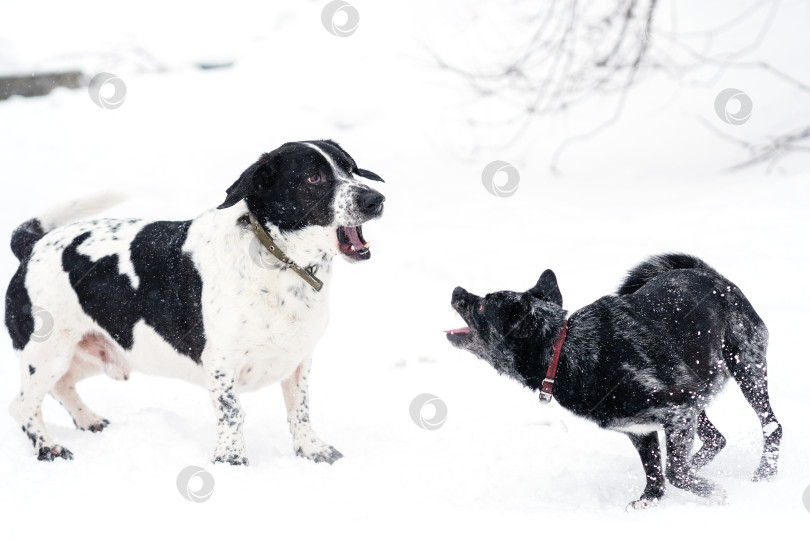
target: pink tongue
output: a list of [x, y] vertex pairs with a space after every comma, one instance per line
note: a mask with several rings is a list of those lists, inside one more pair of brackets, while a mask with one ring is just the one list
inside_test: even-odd
[[468, 334], [470, 330], [468, 327], [463, 327], [465, 328], [460, 328], [452, 330], [445, 330], [444, 332], [447, 334]]
[[358, 229], [357, 227], [347, 227], [343, 230], [345, 230], [346, 235], [349, 240], [354, 247], [356, 251], [360, 251], [364, 248], [364, 244], [360, 239]]

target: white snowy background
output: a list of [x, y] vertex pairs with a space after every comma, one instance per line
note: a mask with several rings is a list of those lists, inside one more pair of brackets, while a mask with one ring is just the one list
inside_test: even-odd
[[[358, 30], [349, 37], [334, 37], [321, 24], [322, 2], [30, 2], [7, 0], [0, 7], [0, 74], [71, 68], [116, 74], [127, 83], [123, 106], [107, 111], [92, 103], [86, 88], [0, 102], [0, 237], [51, 204], [108, 188], [125, 188], [136, 196], [107, 214], [185, 220], [221, 202], [225, 190], [258, 155], [292, 139], [334, 138], [359, 162], [385, 178], [386, 213], [364, 229], [374, 257], [362, 265], [337, 265], [331, 325], [316, 353], [311, 382], [311, 413], [317, 433], [347, 456], [331, 467], [295, 458], [277, 385], [243, 396], [249, 468], [210, 464], [215, 438], [214, 416], [206, 392], [187, 383], [137, 374], [125, 383], [98, 376], [79, 385], [84, 401], [112, 424], [100, 434], [77, 431], [59, 405], [47, 397], [44, 410], [51, 436], [76, 454], [72, 462], [40, 463], [4, 408], [18, 390], [19, 368], [4, 331], [0, 345], [0, 538], [304, 538], [329, 536], [370, 538], [513, 537], [621, 538], [662, 537], [807, 538], [810, 516], [801, 499], [810, 482], [810, 364], [808, 352], [810, 157], [794, 153], [772, 166], [727, 171], [747, 154], [706, 127], [737, 137], [758, 138], [809, 122], [808, 95], [755, 69], [725, 69], [691, 85], [670, 77], [649, 77], [634, 90], [619, 121], [598, 136], [567, 147], [553, 175], [548, 164], [561, 142], [593, 127], [615, 105], [598, 96], [566, 114], [538, 119], [516, 140], [495, 100], [481, 101], [460, 78], [437, 68], [431, 50], [458, 61], [487, 57], [493, 43], [519, 37], [508, 31], [509, 3], [416, 0], [409, 2], [351, 1], [361, 15]], [[461, 324], [448, 302], [456, 284], [478, 293], [503, 289], [526, 290], [546, 267], [554, 270], [570, 312], [614, 290], [626, 270], [650, 254], [682, 250], [699, 255], [741, 287], [770, 328], [769, 377], [772, 406], [785, 429], [779, 475], [772, 483], [750, 483], [761, 454], [760, 424], [732, 382], [711, 406], [708, 415], [728, 439], [728, 446], [703, 473], [729, 490], [729, 504], [717, 507], [670, 486], [658, 509], [627, 514], [623, 508], [643, 490], [645, 475], [627, 436], [598, 429], [497, 374], [486, 364], [448, 345], [441, 330]], [[807, 82], [810, 78], [810, 5], [797, 0], [783, 2], [766, 35], [744, 60], [766, 59]], [[693, 0], [662, 5], [661, 13], [678, 12], [680, 32], [719, 26], [757, 2]], [[714, 96], [727, 87], [740, 88], [753, 98], [753, 115], [743, 126], [725, 125], [714, 112]], [[216, 479], [212, 498], [198, 505], [182, 498], [175, 485], [178, 473], [190, 464], [205, 467]], [[482, 187], [481, 170], [494, 159], [510, 162], [520, 172], [520, 188], [509, 198], [494, 197]], [[423, 392], [437, 395], [447, 406], [446, 423], [438, 430], [421, 430], [409, 417], [410, 402]], [[2, 282], [9, 280], [18, 263], [8, 249], [0, 259]], [[230, 63], [232, 68], [202, 71], [196, 63]]]

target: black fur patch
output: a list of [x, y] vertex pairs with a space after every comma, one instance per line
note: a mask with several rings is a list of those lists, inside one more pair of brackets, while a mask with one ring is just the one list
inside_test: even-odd
[[303, 142], [313, 144], [329, 155], [333, 162], [347, 174], [351, 173], [374, 181], [385, 182], [382, 178], [376, 174], [370, 171], [358, 168], [354, 159], [337, 143], [331, 140], [311, 140]]
[[44, 236], [45, 232], [39, 220], [35, 218], [21, 224], [12, 234], [11, 243], [11, 249], [15, 256], [21, 261], [27, 259], [30, 255], [36, 242]]
[[119, 272], [118, 255], [109, 255], [94, 261], [88, 256], [80, 254], [77, 248], [92, 235], [88, 231], [75, 238], [63, 253], [62, 262], [83, 309], [125, 349], [132, 349], [134, 325], [142, 319], [179, 353], [189, 356], [199, 365], [206, 340], [203, 324], [201, 302], [202, 280], [189, 255], [182, 251], [191, 221], [176, 222], [162, 221], [148, 224], [136, 235], [130, 246], [131, 258], [139, 283], [137, 290], [133, 288], [128, 276]]
[[14, 349], [23, 350], [30, 340], [31, 336], [35, 330], [35, 321], [32, 313], [32, 303], [25, 285], [25, 279], [27, 272], [28, 259], [23, 259], [10, 282], [6, 295], [6, 302], [5, 321]]
[[[261, 223], [273, 223], [281, 232], [297, 231], [309, 226], [326, 226], [334, 222], [333, 202], [336, 190], [336, 177], [328, 161], [320, 152], [307, 145], [315, 145], [333, 160], [335, 165], [345, 177], [354, 173], [374, 180], [383, 181], [377, 174], [357, 168], [356, 163], [338, 144], [328, 140], [285, 143], [280, 147], [261, 156], [258, 161], [245, 170], [240, 177], [227, 191], [227, 198], [218, 208], [227, 208], [242, 200], [246, 201], [248, 208]], [[320, 180], [316, 183], [309, 182], [316, 174]]]
[[649, 281], [662, 274], [672, 270], [687, 269], [702, 269], [711, 271], [717, 273], [714, 269], [700, 259], [691, 255], [679, 253], [654, 256], [643, 262], [628, 272], [628, 274], [616, 293], [620, 295], [632, 294], [642, 287]]
[[43, 237], [45, 233], [39, 220], [35, 218], [21, 224], [12, 234], [10, 245], [13, 253], [20, 261], [20, 265], [11, 280], [6, 295], [6, 301], [5, 322], [15, 349], [21, 350], [26, 346], [35, 330], [35, 322], [32, 312], [32, 304], [25, 283], [29, 258], [37, 241]]

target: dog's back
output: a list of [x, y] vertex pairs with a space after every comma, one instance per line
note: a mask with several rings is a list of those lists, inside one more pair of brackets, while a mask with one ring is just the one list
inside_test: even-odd
[[677, 270], [701, 269], [719, 276], [719, 272], [697, 257], [687, 254], [673, 253], [654, 256], [641, 263], [629, 271], [625, 279], [618, 289], [617, 294], [622, 295], [632, 294], [637, 291], [650, 281], [666, 273]]
[[636, 319], [651, 330], [654, 342], [668, 341], [668, 350], [678, 357], [679, 364], [692, 358], [696, 359], [684, 373], [684, 378], [700, 378], [692, 382], [698, 384], [712, 381], [722, 367], [706, 361], [707, 358], [722, 358], [729, 374], [736, 376], [741, 355], [748, 357], [764, 357], [768, 341], [767, 327], [743, 293], [736, 285], [699, 258], [684, 254], [666, 254], [650, 258], [631, 270], [618, 290], [619, 299], [628, 305]]

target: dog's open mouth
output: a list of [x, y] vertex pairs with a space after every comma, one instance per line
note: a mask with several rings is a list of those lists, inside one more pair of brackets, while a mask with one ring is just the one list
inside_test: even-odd
[[[470, 303], [478, 298], [470, 299], [471, 295], [466, 291], [460, 287], [456, 287], [453, 292], [451, 303], [452, 307], [459, 316], [469, 325], [471, 320], [469, 318], [469, 309]], [[459, 346], [471, 339], [471, 328], [468, 326], [458, 328], [444, 331], [449, 342], [455, 346]]]
[[444, 331], [449, 341], [454, 344], [460, 343], [468, 338], [470, 333], [470, 328], [468, 327], [456, 328], [458, 329], [446, 330]]
[[338, 227], [337, 232], [338, 245], [341, 253], [352, 261], [368, 260], [371, 255], [368, 242], [364, 238], [362, 232], [362, 226], [356, 226], [354, 227]]

